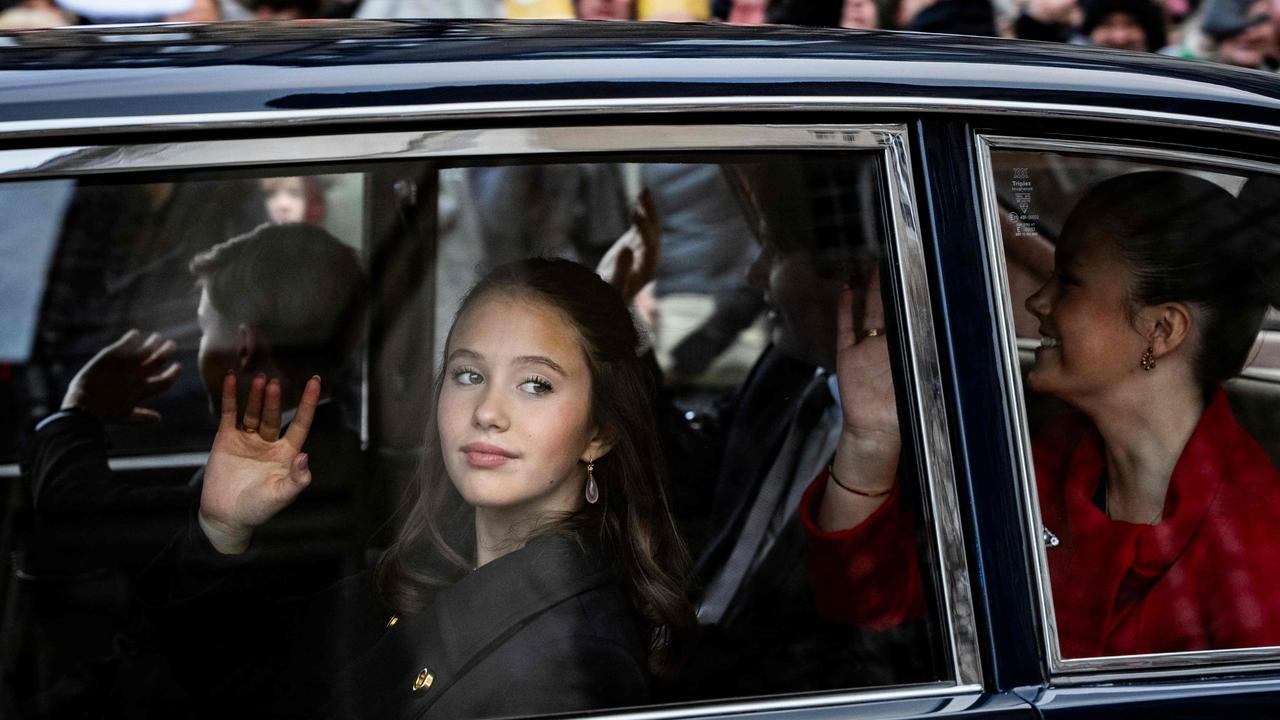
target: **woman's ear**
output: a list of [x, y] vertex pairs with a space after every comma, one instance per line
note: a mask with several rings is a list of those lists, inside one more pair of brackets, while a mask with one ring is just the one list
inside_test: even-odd
[[581, 458], [583, 462], [593, 462], [608, 454], [616, 443], [616, 435], [612, 430], [598, 427], [583, 452]]
[[1186, 303], [1171, 302], [1151, 306], [1143, 310], [1148, 330], [1147, 334], [1152, 350], [1153, 358], [1159, 358], [1165, 356], [1177, 349], [1189, 338], [1194, 316], [1190, 307]]

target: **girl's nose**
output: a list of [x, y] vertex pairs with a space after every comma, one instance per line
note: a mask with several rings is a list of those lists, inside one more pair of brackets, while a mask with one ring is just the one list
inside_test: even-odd
[[473, 412], [473, 424], [477, 429], [504, 431], [509, 425], [509, 419], [500, 392], [496, 392], [493, 385], [486, 385], [479, 398]]

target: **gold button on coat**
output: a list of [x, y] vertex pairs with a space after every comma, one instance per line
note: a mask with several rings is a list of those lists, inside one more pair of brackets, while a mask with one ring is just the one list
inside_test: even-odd
[[434, 678], [427, 668], [423, 668], [418, 674], [413, 684], [412, 690], [416, 692], [425, 688], [428, 688], [432, 685]]
[[399, 619], [397, 615], [392, 615], [386, 624], [386, 627], [391, 627], [397, 624]]

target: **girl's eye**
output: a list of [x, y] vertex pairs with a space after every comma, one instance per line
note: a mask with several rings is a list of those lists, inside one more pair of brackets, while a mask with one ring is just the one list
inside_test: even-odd
[[477, 385], [483, 382], [484, 378], [479, 372], [471, 368], [462, 367], [454, 370], [452, 374], [454, 381], [461, 385]]
[[534, 395], [543, 395], [552, 392], [553, 388], [551, 384], [546, 380], [542, 378], [532, 376], [525, 379], [518, 387], [521, 391]]

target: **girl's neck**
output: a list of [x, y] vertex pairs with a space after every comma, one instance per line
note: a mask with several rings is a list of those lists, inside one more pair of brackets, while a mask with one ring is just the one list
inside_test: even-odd
[[525, 546], [538, 523], [527, 515], [495, 510], [490, 507], [476, 507], [476, 568], [498, 559], [509, 552], [516, 551]]
[[1190, 383], [1181, 383], [1176, 387], [1140, 388], [1138, 396], [1103, 409], [1087, 412], [1103, 439], [1107, 481], [1106, 510], [1112, 519], [1134, 523], [1153, 524], [1161, 519], [1165, 499], [1174, 469], [1204, 410], [1202, 394]]

